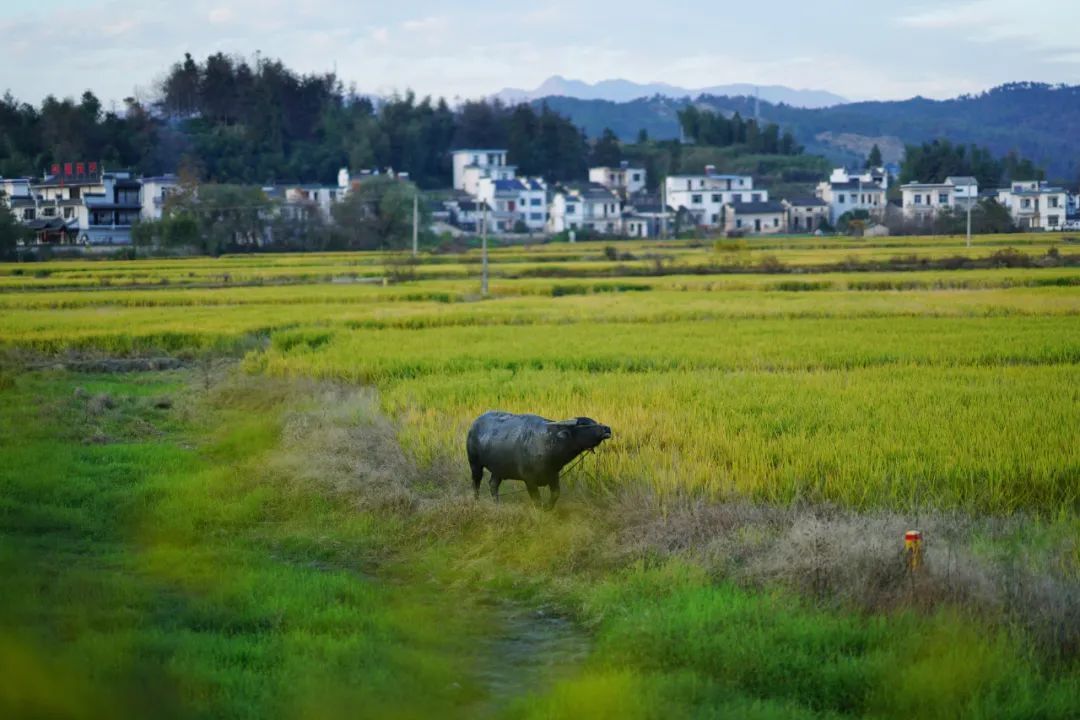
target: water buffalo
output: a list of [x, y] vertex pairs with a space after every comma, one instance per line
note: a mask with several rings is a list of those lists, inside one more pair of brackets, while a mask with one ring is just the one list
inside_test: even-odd
[[490, 471], [489, 487], [493, 497], [497, 502], [500, 483], [505, 479], [522, 479], [534, 503], [540, 505], [539, 487], [548, 486], [550, 494], [546, 508], [552, 508], [560, 495], [559, 476], [560, 470], [581, 453], [594, 448], [612, 435], [611, 428], [584, 416], [562, 421], [552, 421], [536, 415], [492, 411], [477, 417], [467, 434], [466, 449], [472, 473], [474, 495], [478, 497], [484, 468]]

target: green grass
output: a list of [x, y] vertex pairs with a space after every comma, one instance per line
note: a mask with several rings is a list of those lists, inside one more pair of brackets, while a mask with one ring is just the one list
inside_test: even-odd
[[[1075, 717], [1079, 695], [1075, 616], [1068, 609], [1078, 578], [1080, 273], [1075, 267], [888, 272], [758, 273], [770, 255], [791, 271], [847, 261], [987, 255], [1011, 246], [1041, 257], [1059, 236], [980, 237], [970, 253], [959, 238], [763, 238], [740, 250], [679, 243], [619, 243], [634, 260], [608, 261], [604, 243], [497, 249], [492, 300], [477, 301], [477, 253], [424, 258], [415, 281], [390, 286], [331, 282], [383, 275], [385, 254], [270, 255], [128, 262], [66, 261], [0, 269], [0, 608], [0, 716], [362, 717]], [[469, 500], [460, 440], [472, 417], [492, 407], [564, 417], [587, 413], [615, 427], [615, 437], [571, 483], [557, 513], [539, 515], [512, 494], [501, 507]], [[565, 611], [592, 648], [582, 665], [548, 669], [542, 651], [521, 670], [497, 649], [506, 602]], [[159, 354], [191, 359], [190, 370], [105, 376], [36, 369], [104, 357]], [[909, 587], [894, 544], [911, 522], [928, 531], [928, 569]], [[208, 358], [243, 355], [242, 375], [221, 378]], [[493, 685], [483, 669], [504, 666], [525, 677], [516, 684]], [[659, 261], [670, 275], [621, 278], [620, 266], [649, 270]], [[721, 263], [725, 274], [696, 274]]]
[[967, 620], [947, 613], [926, 617], [903, 613], [868, 618], [822, 611], [784, 593], [752, 594], [724, 584], [717, 585], [690, 566], [676, 564], [630, 570], [587, 592], [588, 609], [602, 618], [595, 659], [589, 670], [522, 714], [529, 717], [566, 716], [577, 702], [594, 700], [605, 717], [696, 717], [688, 705], [742, 717], [818, 717], [853, 716], [962, 718], [971, 717], [1067, 717], [1075, 710], [1076, 678], [1054, 683], [1034, 670], [1021, 644], [1003, 635], [981, 636]]
[[[678, 560], [611, 567], [603, 554], [584, 560], [605, 531], [588, 514], [538, 515], [519, 507], [475, 506], [454, 491], [422, 490], [435, 505], [428, 510], [368, 505], [379, 497], [348, 483], [352, 472], [336, 468], [335, 435], [366, 424], [365, 404], [342, 394], [332, 409], [323, 390], [310, 384], [239, 380], [199, 397], [183, 375], [84, 377], [51, 373], [19, 376], [2, 405], [0, 551], [1, 588], [0, 655], [7, 669], [0, 690], [0, 713], [8, 717], [96, 717], [151, 714], [184, 717], [387, 717], [474, 716], [479, 706], [506, 717], [691, 717], [718, 712], [750, 717], [910, 716], [1070, 717], [1080, 690], [1072, 668], [1044, 666], [1019, 633], [980, 630], [976, 619], [945, 611], [929, 615], [906, 611], [867, 616], [810, 604], [783, 591], [754, 592], [711, 579], [698, 565]], [[484, 704], [487, 690], [473, 673], [484, 634], [497, 631], [477, 596], [551, 600], [572, 608], [595, 635], [594, 648], [582, 669], [509, 704]], [[162, 397], [185, 398], [170, 408], [155, 407]], [[111, 409], [92, 402], [105, 393], [113, 400]]]
[[[0, 652], [6, 675], [0, 686], [0, 715], [90, 717], [159, 714], [223, 717], [317, 716], [363, 706], [375, 717], [425, 717], [478, 690], [459, 666], [473, 618], [463, 607], [433, 601], [408, 584], [388, 584], [367, 574], [366, 560], [387, 537], [377, 517], [356, 515], [334, 497], [296, 491], [261, 465], [280, 434], [282, 397], [247, 398], [245, 403], [155, 410], [151, 396], [191, 394], [184, 378], [76, 378], [60, 375], [24, 376], [4, 394], [0, 448], [0, 569], [6, 581], [0, 586]], [[75, 386], [114, 397], [116, 407], [92, 414], [73, 393]], [[336, 551], [315, 540], [328, 531]]]

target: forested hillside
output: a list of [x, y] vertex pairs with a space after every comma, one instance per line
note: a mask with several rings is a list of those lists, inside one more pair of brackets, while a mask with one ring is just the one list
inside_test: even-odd
[[[90, 89], [77, 100], [47, 97], [38, 108], [6, 94], [0, 101], [0, 176], [36, 175], [53, 162], [95, 158], [109, 167], [153, 174], [176, 170], [186, 162], [207, 180], [232, 183], [333, 182], [340, 167], [407, 170], [422, 187], [447, 186], [450, 181], [449, 149], [464, 146], [506, 146], [521, 173], [556, 180], [582, 178], [590, 162], [613, 162], [612, 138], [641, 144], [682, 137], [701, 146], [726, 149], [722, 157], [823, 154], [835, 162], [861, 163], [873, 142], [888, 140], [898, 157], [903, 147], [935, 140], [985, 147], [996, 158], [1014, 153], [1045, 169], [1049, 178], [1074, 183], [1080, 176], [1080, 88], [1027, 84], [1004, 86], [979, 95], [940, 102], [918, 98], [905, 101], [855, 103], [820, 109], [803, 109], [740, 97], [702, 96], [693, 102], [656, 96], [625, 103], [555, 97], [510, 107], [497, 101], [468, 102], [452, 109], [444, 99], [419, 98], [410, 93], [376, 101], [356, 93], [333, 74], [300, 75], [272, 59], [247, 60], [218, 52], [200, 63], [188, 55], [169, 69], [152, 101], [125, 100], [120, 109], [106, 110]], [[655, 169], [682, 167], [674, 150], [670, 161], [657, 161]], [[604, 143], [605, 129], [614, 134]]]
[[254, 64], [218, 52], [200, 64], [189, 55], [170, 69], [154, 102], [143, 105], [129, 98], [121, 112], [105, 111], [97, 97], [88, 90], [79, 101], [48, 97], [38, 109], [7, 94], [0, 102], [0, 176], [36, 175], [52, 162], [86, 158], [101, 160], [106, 166], [152, 173], [176, 170], [184, 161], [194, 165], [205, 179], [221, 182], [261, 183], [286, 181], [333, 182], [340, 167], [387, 167], [409, 171], [422, 187], [444, 186], [450, 183], [449, 150], [455, 146], [506, 146], [523, 173], [542, 175], [554, 180], [577, 178], [586, 172], [589, 148], [580, 130], [564, 117], [548, 109], [473, 101], [453, 110], [443, 99], [417, 98], [411, 93], [376, 103], [350, 90], [335, 75], [299, 75], [277, 61], [260, 60]]
[[[1074, 182], [1080, 177], [1080, 86], [1055, 86], [1033, 83], [1016, 83], [995, 88], [984, 93], [940, 101], [918, 97], [902, 101], [862, 102], [817, 109], [806, 109], [760, 102], [760, 117], [791, 131], [808, 152], [824, 152], [841, 159], [846, 151], [818, 136], [822, 133], [853, 134], [872, 138], [889, 136], [909, 145], [943, 138], [957, 144], [985, 146], [1000, 157], [1014, 151], [1045, 168], [1049, 177]], [[542, 99], [547, 106], [564, 114], [592, 136], [609, 127], [624, 139], [634, 138], [642, 128], [654, 139], [679, 137], [679, 111], [692, 101], [688, 98], [674, 99], [656, 96], [625, 103], [579, 100], [561, 97]], [[756, 104], [752, 98], [703, 96], [693, 102], [701, 107], [754, 118]]]

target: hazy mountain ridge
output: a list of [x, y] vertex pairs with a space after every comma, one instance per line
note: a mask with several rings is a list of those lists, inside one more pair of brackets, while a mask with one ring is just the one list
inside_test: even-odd
[[[760, 118], [790, 130], [809, 152], [820, 152], [836, 160], [854, 159], [849, 149], [854, 137], [895, 137], [906, 143], [917, 143], [945, 137], [955, 143], [984, 145], [1000, 156], [1014, 150], [1045, 168], [1050, 178], [1075, 182], [1080, 174], [1080, 86], [1058, 86], [1036, 83], [1015, 83], [997, 87], [977, 95], [967, 95], [947, 100], [934, 100], [918, 97], [900, 101], [879, 101], [850, 103], [823, 108], [802, 108], [761, 100]], [[625, 140], [634, 140], [642, 128], [654, 139], [679, 138], [678, 111], [692, 100], [653, 96], [625, 102], [557, 97], [547, 97], [536, 100], [569, 117], [591, 137], [598, 136], [608, 126]], [[701, 106], [729, 114], [737, 111], [744, 117], [752, 117], [755, 111], [754, 98], [702, 95], [691, 101]], [[843, 145], [830, 145], [830, 138], [845, 138]]]
[[532, 90], [505, 88], [492, 96], [508, 103], [528, 102], [545, 97], [556, 96], [586, 100], [605, 100], [615, 102], [625, 102], [658, 95], [670, 98], [684, 98], [705, 95], [732, 96], [754, 96], [757, 92], [763, 101], [791, 104], [798, 107], [817, 108], [846, 103], [846, 99], [829, 91], [812, 89], [798, 89], [777, 85], [759, 85], [740, 83], [697, 88], [687, 88], [659, 82], [639, 83], [623, 79], [613, 79], [592, 83], [555, 75], [547, 79], [538, 87]]

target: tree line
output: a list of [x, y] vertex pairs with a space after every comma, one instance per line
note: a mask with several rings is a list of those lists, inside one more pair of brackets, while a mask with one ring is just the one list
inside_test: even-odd
[[1045, 172], [1030, 160], [1019, 156], [1014, 150], [1002, 157], [996, 157], [989, 149], [972, 145], [954, 144], [947, 140], [935, 140], [919, 145], [907, 145], [900, 173], [900, 183], [927, 182], [940, 183], [950, 176], [971, 176], [976, 178], [980, 189], [996, 188], [1014, 180], [1045, 180]]
[[330, 208], [330, 217], [325, 217], [316, 203], [282, 203], [257, 186], [229, 183], [201, 184], [189, 171], [181, 175], [179, 190], [166, 198], [162, 220], [139, 222], [132, 229], [133, 242], [138, 247], [215, 255], [228, 252], [246, 252], [271, 249], [277, 251], [382, 250], [407, 248], [412, 236], [412, 214], [414, 198], [419, 199], [418, 239], [426, 246], [434, 239], [430, 231], [430, 214], [422, 192], [414, 183], [384, 176], [374, 176], [366, 179]]
[[744, 146], [748, 153], [759, 154], [798, 155], [804, 149], [798, 145], [790, 132], [781, 133], [778, 125], [772, 122], [761, 127], [755, 119], [743, 119], [737, 111], [729, 118], [720, 113], [702, 109], [691, 104], [678, 111], [679, 124], [685, 137], [697, 143], [717, 147]]
[[7, 95], [0, 101], [0, 175], [36, 175], [52, 163], [81, 159], [101, 160], [106, 167], [131, 169], [148, 175], [172, 171], [185, 162], [198, 169], [203, 179], [217, 183], [334, 182], [339, 167], [406, 170], [421, 187], [448, 186], [451, 174], [450, 149], [469, 146], [507, 147], [523, 174], [542, 175], [554, 181], [582, 177], [589, 161], [589, 145], [584, 134], [566, 118], [547, 108], [477, 101], [452, 109], [444, 99], [419, 98], [411, 92], [377, 101], [346, 88], [335, 74], [298, 74], [276, 60], [241, 58], [217, 52], [199, 63], [189, 54], [170, 68], [158, 86], [157, 96], [146, 102], [127, 97], [122, 108], [106, 110], [90, 90], [78, 101], [48, 96], [38, 108]]

